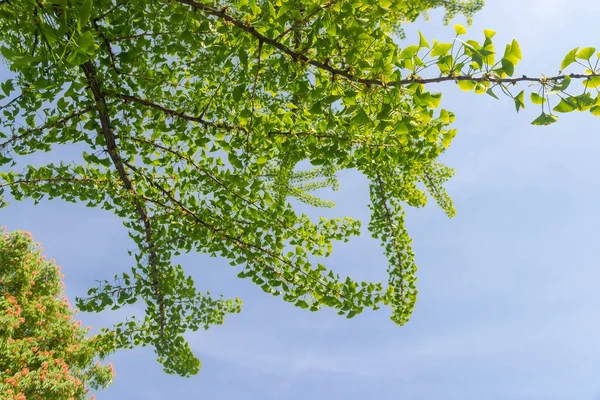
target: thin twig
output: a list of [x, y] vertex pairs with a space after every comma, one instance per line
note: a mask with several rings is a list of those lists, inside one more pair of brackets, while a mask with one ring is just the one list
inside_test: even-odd
[[251, 99], [251, 109], [250, 126], [250, 130], [247, 131], [246, 136], [246, 144], [245, 142], [246, 149], [246, 153], [250, 152], [249, 151], [249, 138], [250, 132], [253, 128], [253, 124], [255, 111], [255, 97], [261, 66], [261, 61], [263, 42], [259, 41], [257, 60], [257, 71], [256, 71]]
[[284, 37], [289, 33], [299, 27], [306, 24], [309, 20], [324, 10], [331, 7], [340, 0], [333, 0], [328, 3], [324, 5], [319, 7], [314, 11], [308, 15], [303, 19], [299, 20], [295, 23], [289, 28], [277, 36], [275, 40], [278, 41]]
[[[115, 55], [110, 44], [110, 42], [104, 34], [103, 32], [98, 25], [96, 20], [94, 20], [93, 23], [94, 28], [98, 33], [104, 44], [106, 48], [110, 58], [110, 63], [112, 68], [117, 75], [118, 78], [120, 74], [121, 73], [119, 68], [117, 66], [117, 60]], [[120, 87], [120, 82], [119, 85]]]
[[20, 100], [25, 94], [25, 92], [22, 92], [20, 95], [10, 100], [7, 104], [3, 105], [0, 106], [0, 110], [1, 110], [8, 107], [14, 103]]
[[122, 2], [113, 7], [103, 14], [95, 18], [94, 17], [94, 22], [100, 21], [101, 20], [107, 17], [108, 15], [117, 10], [125, 4], [126, 4], [126, 2]]
[[70, 114], [58, 119], [55, 121], [46, 124], [39, 127], [33, 128], [28, 129], [19, 135], [15, 135], [6, 141], [1, 143], [0, 144], [0, 150], [4, 150], [7, 146], [33, 133], [38, 132], [64, 124], [70, 120], [76, 117], [84, 114], [92, 110], [91, 106], [84, 109], [75, 111]]
[[143, 37], [153, 37], [165, 35], [170, 35], [179, 34], [177, 35], [186, 34], [191, 34], [189, 33], [198, 34], [207, 34], [211, 32], [207, 31], [189, 32], [175, 31], [170, 31], [166, 32], [158, 32], [154, 33], [146, 32], [124, 36], [111, 38], [107, 39], [112, 42], [121, 41]]
[[[205, 114], [212, 103], [212, 102], [218, 93], [219, 93], [222, 86], [226, 79], [222, 79], [219, 84], [209, 99], [209, 100], [203, 109], [199, 117], [201, 119], [203, 119]], [[233, 75], [237, 70], [239, 66], [238, 64], [234, 69], [231, 74]]]
[[26, 185], [42, 183], [67, 182], [71, 183], [86, 182], [91, 182], [97, 184], [101, 182], [108, 182], [108, 180], [96, 179], [84, 177], [76, 178], [56, 177], [54, 178], [45, 178], [29, 179], [25, 179], [17, 180], [0, 184], [0, 188], [3, 187], [8, 187], [16, 185]]
[[237, 130], [247, 132], [246, 128], [239, 126], [235, 126], [224, 123], [218, 122], [207, 121], [202, 118], [184, 113], [184, 112], [171, 109], [145, 99], [130, 95], [108, 92], [107, 91], [106, 96], [120, 98], [124, 101], [131, 101], [148, 107], [157, 109], [168, 115], [175, 116], [188, 121], [199, 123], [203, 125], [231, 131]]

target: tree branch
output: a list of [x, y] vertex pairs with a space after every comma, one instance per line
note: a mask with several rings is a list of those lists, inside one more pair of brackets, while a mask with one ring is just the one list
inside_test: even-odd
[[107, 11], [103, 14], [99, 16], [92, 21], [96, 22], [102, 20], [112, 13], [117, 10], [121, 7], [127, 3], [123, 2], [122, 3], [118, 3], [118, 4]]
[[308, 132], [300, 131], [302, 132], [284, 131], [270, 131], [268, 135], [294, 136], [297, 137], [309, 137], [319, 139], [326, 139], [337, 140], [350, 143], [356, 145], [363, 146], [367, 146], [373, 148], [395, 148], [408, 147], [410, 146], [397, 144], [379, 143], [366, 143], [365, 141], [355, 140], [331, 134], [320, 134]]
[[192, 8], [214, 16], [230, 23], [240, 29], [252, 35], [261, 42], [268, 44], [278, 49], [289, 56], [295, 61], [301, 61], [327, 71], [334, 75], [339, 75], [349, 80], [369, 85], [375, 85], [386, 86], [383, 82], [379, 80], [361, 78], [354, 75], [345, 70], [341, 70], [324, 63], [309, 58], [302, 53], [293, 50], [275, 39], [267, 37], [259, 32], [251, 25], [228, 15], [225, 8], [220, 10], [211, 6], [191, 0], [174, 0], [180, 3], [191, 6]]
[[600, 76], [600, 74], [581, 74], [559, 75], [551, 77], [544, 77], [540, 78], [523, 76], [519, 78], [502, 78], [490, 76], [475, 77], [463, 75], [461, 76], [446, 76], [434, 78], [426, 78], [412, 77], [392, 82], [387, 82], [377, 79], [369, 79], [360, 77], [351, 73], [347, 70], [336, 68], [326, 63], [312, 59], [301, 53], [293, 50], [276, 39], [270, 38], [258, 32], [254, 26], [228, 15], [226, 9], [218, 9], [194, 0], [174, 0], [182, 4], [188, 5], [195, 9], [216, 17], [228, 22], [255, 37], [260, 42], [268, 44], [276, 48], [296, 61], [301, 61], [328, 72], [335, 76], [338, 75], [351, 81], [360, 83], [370, 86], [395, 87], [415, 83], [419, 83], [423, 84], [465, 80], [466, 81], [514, 84], [518, 82], [525, 81], [541, 83], [548, 82], [557, 82], [562, 80], [567, 76], [573, 79], [588, 79], [592, 77]]
[[157, 32], [155, 33], [145, 32], [137, 34], [128, 35], [119, 37], [110, 38], [106, 39], [111, 42], [121, 41], [143, 37], [154, 37], [166, 35], [183, 34], [188, 34], [192, 33], [197, 34], [207, 34], [211, 32], [207, 31], [188, 32], [176, 31], [168, 31], [166, 32]]
[[109, 116], [107, 104], [105, 98], [106, 94], [101, 89], [97, 77], [95, 67], [91, 61], [88, 61], [81, 65], [96, 104], [96, 109], [100, 119], [102, 133], [106, 141], [107, 150], [114, 165], [125, 188], [134, 195], [134, 206], [137, 212], [139, 220], [143, 224], [145, 235], [145, 239], [148, 246], [148, 260], [151, 272], [155, 295], [160, 311], [159, 321], [161, 333], [161, 337], [165, 339], [166, 317], [166, 310], [163, 296], [159, 288], [158, 267], [158, 257], [156, 252], [151, 221], [144, 204], [138, 200], [139, 196], [136, 191], [125, 169], [123, 160], [119, 153]]
[[1, 110], [8, 107], [14, 103], [20, 100], [25, 94], [24, 92], [18, 96], [12, 99], [7, 103], [4, 105], [0, 105], [0, 110]]
[[117, 61], [113, 50], [109, 40], [106, 37], [100, 28], [96, 20], [93, 20], [93, 26], [96, 31], [103, 42], [106, 48], [109, 55], [111, 67], [117, 75], [117, 76], [121, 74], [120, 69], [116, 66]]
[[101, 182], [108, 182], [108, 180], [102, 180], [90, 178], [82, 177], [84, 178], [73, 178], [58, 177], [54, 178], [48, 178], [28, 179], [16, 180], [12, 182], [8, 182], [0, 184], [0, 187], [9, 187], [15, 185], [28, 185], [42, 183], [67, 182], [72, 183], [89, 182], [97, 184]]
[[262, 54], [263, 42], [259, 41], [258, 53], [257, 58], [257, 70], [255, 75], [252, 93], [251, 100], [251, 110], [250, 125], [250, 129], [246, 134], [246, 140], [245, 144], [246, 148], [246, 153], [249, 153], [249, 146], [250, 132], [253, 128], [253, 124], [255, 111], [255, 96], [260, 72], [261, 64], [261, 58]]
[[244, 128], [239, 126], [235, 126], [224, 123], [207, 121], [200, 117], [192, 116], [181, 111], [173, 110], [145, 99], [130, 95], [107, 92], [105, 96], [120, 98], [125, 101], [130, 101], [149, 107], [157, 109], [168, 115], [174, 116], [191, 122], [196, 122], [201, 124], [207, 126], [223, 129], [230, 131], [239, 130], [244, 132], [248, 131]]
[[[387, 197], [384, 184], [380, 174], [378, 172], [375, 179], [377, 183], [383, 206], [387, 223], [390, 230], [391, 235], [393, 239], [392, 245], [397, 255], [398, 261], [400, 264], [400, 256], [401, 252], [398, 244], [397, 237], [397, 233], [393, 221], [392, 217], [392, 213], [388, 205], [388, 197]], [[403, 299], [404, 297], [405, 287], [402, 279], [398, 282], [400, 282], [400, 293]], [[398, 267], [402, 268], [402, 265], [398, 265]]]
[[309, 20], [318, 14], [326, 9], [331, 7], [336, 4], [340, 0], [333, 0], [328, 3], [324, 5], [319, 7], [314, 11], [302, 19], [297, 21], [289, 28], [277, 36], [275, 40], [278, 41], [292, 31], [301, 26], [306, 24]]
[[28, 129], [19, 135], [15, 135], [6, 141], [1, 143], [0, 144], [0, 151], [4, 150], [7, 146], [33, 133], [35, 133], [64, 124], [70, 120], [76, 117], [84, 114], [92, 110], [91, 106], [84, 109], [72, 112], [72, 113], [57, 120], [52, 122], [36, 128], [32, 128]]
[[[274, 252], [255, 244], [247, 242], [241, 239], [231, 235], [223, 230], [202, 219], [198, 214], [188, 208], [170, 192], [155, 181], [149, 182], [162, 193], [170, 201], [175, 204], [177, 208], [190, 217], [199, 224], [216, 234], [229, 241], [238, 247], [247, 249], [252, 248], [286, 265], [309, 278], [314, 280], [327, 289], [327, 284], [320, 279], [311, 277], [308, 272], [303, 270]], [[264, 266], [285, 281], [296, 286], [298, 284], [292, 279], [286, 278], [284, 274], [273, 267], [265, 263]], [[169, 208], [175, 211], [175, 208], [163, 203], [159, 200], [153, 199], [145, 196], [141, 196], [147, 201], [152, 202], [164, 208]], [[341, 299], [345, 299], [345, 297], [340, 291], [328, 289]], [[138, 169], [127, 163], [125, 164], [134, 171]]]

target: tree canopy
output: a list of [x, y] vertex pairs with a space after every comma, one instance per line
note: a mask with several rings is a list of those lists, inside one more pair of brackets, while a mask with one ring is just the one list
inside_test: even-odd
[[81, 326], [81, 322], [74, 319], [74, 312], [65, 296], [60, 267], [41, 254], [41, 249], [28, 232], [6, 232], [2, 229], [0, 233], [0, 350], [0, 395], [6, 400], [45, 400], [86, 399], [90, 388], [96, 389], [108, 386], [113, 380], [112, 365], [100, 365], [96, 359], [112, 352], [114, 342], [111, 334], [87, 337], [88, 330]]
[[[166, 371], [186, 376], [197, 372], [201, 364], [182, 337], [185, 332], [222, 323], [226, 314], [240, 312], [241, 300], [217, 298], [198, 292], [192, 279], [171, 259], [182, 252], [197, 251], [224, 258], [265, 291], [312, 312], [327, 306], [350, 318], [368, 308], [391, 307], [391, 319], [400, 326], [408, 321], [417, 297], [415, 256], [404, 223], [404, 206], [423, 207], [431, 196], [451, 218], [455, 212], [442, 184], [453, 175], [453, 170], [437, 161], [456, 135], [453, 112], [439, 108], [442, 94], [429, 91], [430, 84], [449, 81], [468, 91], [497, 97], [497, 93], [513, 98], [517, 111], [526, 105], [525, 91], [515, 92], [513, 87], [520, 82], [535, 83], [529, 99], [543, 111], [533, 124], [544, 125], [556, 122], [555, 112], [586, 111], [600, 115], [598, 55], [592, 47], [574, 49], [564, 58], [558, 75], [546, 77], [513, 77], [522, 52], [516, 39], [497, 52], [491, 30], [485, 30], [481, 41], [465, 39], [466, 27], [455, 24], [456, 38], [442, 43], [420, 35], [418, 43], [405, 45], [402, 27], [430, 9], [444, 7], [447, 21], [459, 13], [469, 18], [482, 7], [482, 1], [436, 0], [248, 0], [226, 1], [174, 0], [150, 2], [139, 0], [0, 0], [0, 50], [14, 76], [1, 84], [0, 163], [6, 166], [0, 177], [0, 189], [8, 188], [14, 199], [58, 198], [108, 210], [122, 218], [138, 248], [132, 270], [105, 281], [78, 303], [86, 311], [113, 309], [142, 300], [147, 305], [144, 319], [132, 318], [114, 327], [118, 347], [153, 345]], [[354, 169], [369, 179], [371, 216], [367, 229], [379, 241], [389, 261], [387, 283], [360, 282], [342, 278], [321, 261], [332, 252], [334, 241], [346, 241], [360, 233], [360, 221], [349, 218], [313, 220], [293, 208], [290, 197], [321, 208], [332, 204], [309, 193], [318, 187], [337, 186], [336, 171]], [[51, 151], [66, 143], [82, 150], [80, 161], [28, 166], [26, 154]], [[568, 94], [572, 80], [582, 81], [581, 94]], [[561, 71], [573, 65], [579, 69], [568, 75]], [[299, 167], [311, 163], [313, 170]], [[549, 101], [559, 99], [552, 109]]]

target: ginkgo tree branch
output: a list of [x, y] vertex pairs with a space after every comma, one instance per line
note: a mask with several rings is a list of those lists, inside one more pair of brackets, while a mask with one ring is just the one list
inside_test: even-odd
[[481, 83], [482, 82], [488, 82], [496, 84], [516, 84], [520, 82], [551, 83], [557, 83], [567, 78], [576, 79], [590, 79], [596, 77], [600, 77], [600, 73], [586, 74], [578, 74], [572, 73], [570, 74], [563, 74], [547, 77], [543, 76], [539, 77], [532, 77], [524, 75], [520, 77], [498, 77], [497, 75], [489, 74], [485, 74], [482, 76], [460, 75], [452, 76], [443, 76], [432, 78], [423, 78], [416, 76], [394, 82], [390, 82], [387, 86], [396, 86], [405, 85], [413, 83], [426, 84], [447, 82], [450, 81], [468, 81]]
[[160, 323], [161, 335], [164, 336], [164, 331], [166, 327], [165, 306], [163, 297], [159, 287], [158, 276], [158, 257], [155, 247], [153, 229], [151, 223], [151, 219], [143, 203], [138, 200], [139, 196], [127, 172], [124, 167], [124, 162], [118, 150], [110, 119], [108, 107], [105, 99], [106, 95], [102, 90], [99, 83], [95, 67], [92, 61], [88, 61], [80, 66], [84, 73], [96, 104], [96, 110], [100, 120], [101, 130], [105, 140], [109, 156], [126, 190], [130, 191], [134, 197], [134, 206], [138, 214], [140, 222], [143, 224], [149, 256], [149, 262], [156, 298], [159, 305]]
[[[396, 228], [394, 221], [392, 217], [392, 212], [388, 204], [389, 201], [385, 186], [380, 173], [376, 173], [375, 179], [377, 186], [377, 191], [380, 196], [381, 200], [381, 204], [384, 210], [385, 219], [389, 229], [393, 248], [398, 256], [401, 252], [399, 248], [398, 243]], [[401, 296], [404, 296], [405, 288], [401, 279], [400, 281], [400, 290]], [[400, 265], [396, 266], [400, 269], [403, 267]]]
[[83, 109], [74, 111], [69, 114], [48, 122], [46, 124], [36, 127], [27, 129], [23, 132], [21, 134], [15, 135], [0, 144], [0, 151], [4, 150], [8, 146], [19, 140], [20, 140], [30, 135], [41, 132], [44, 130], [49, 129], [66, 124], [66, 123], [72, 119], [85, 114], [94, 109], [90, 106]]
[[46, 183], [66, 182], [71, 183], [87, 183], [98, 184], [102, 182], [107, 182], [107, 180], [101, 180], [93, 178], [79, 177], [54, 177], [52, 178], [46, 178], [24, 179], [18, 179], [11, 181], [5, 181], [4, 183], [0, 183], [0, 187], [8, 187], [16, 185], [32, 185]]
[[219, 9], [213, 7], [193, 0], [174, 0], [180, 3], [188, 5], [195, 9], [224, 20], [255, 37], [260, 44], [265, 43], [271, 45], [290, 57], [295, 61], [301, 61], [328, 72], [335, 76], [341, 76], [351, 81], [369, 85], [388, 87], [402, 86], [414, 83], [426, 84], [453, 81], [462, 81], [485, 82], [508, 84], [515, 84], [519, 82], [534, 82], [538, 83], [553, 82], [558, 82], [565, 79], [567, 76], [573, 79], [588, 79], [594, 77], [599, 77], [600, 73], [584, 74], [574, 74], [567, 75], [563, 74], [549, 77], [529, 77], [524, 75], [518, 78], [506, 77], [499, 77], [492, 74], [486, 74], [482, 76], [460, 75], [455, 76], [451, 75], [432, 78], [423, 78], [416, 76], [412, 76], [394, 81], [386, 82], [380, 79], [364, 78], [351, 73], [348, 69], [340, 69], [323, 62], [311, 58], [300, 52], [294, 50], [277, 40], [280, 38], [270, 38], [259, 32], [255, 27], [248, 23], [235, 18], [229, 15], [227, 8]]
[[[459, 12], [469, 17], [479, 5], [459, 0], [360, 2], [327, 0], [305, 3], [292, 0], [227, 3], [198, 0], [173, 0], [150, 3], [82, 0], [68, 3], [68, 13], [34, 1], [12, 1], [0, 14], [2, 56], [13, 73], [0, 87], [5, 102], [0, 121], [3, 130], [0, 149], [12, 149], [0, 162], [9, 172], [0, 172], [0, 196], [8, 188], [15, 199], [63, 198], [112, 211], [123, 220], [138, 248], [132, 279], [124, 271], [122, 288], [135, 285], [136, 293], [114, 291], [112, 286], [102, 285], [81, 308], [91, 312], [144, 300], [147, 314], [141, 324], [125, 322], [114, 327], [118, 347], [153, 344], [166, 371], [186, 376], [198, 372], [199, 366], [182, 336], [204, 318], [205, 325], [221, 323], [223, 313], [235, 312], [237, 305], [199, 303], [183, 311], [179, 305], [199, 297], [192, 280], [174, 260], [179, 253], [192, 250], [222, 257], [241, 269], [237, 277], [250, 279], [268, 293], [283, 296], [283, 300], [314, 311], [326, 306], [350, 318], [367, 308], [390, 305], [394, 323], [406, 324], [417, 300], [416, 262], [404, 221], [403, 205], [424, 206], [429, 195], [452, 217], [455, 211], [442, 185], [453, 175], [451, 170], [436, 161], [455, 138], [454, 113], [440, 108], [442, 94], [427, 91], [438, 83], [453, 82], [461, 89], [479, 94], [502, 90], [519, 109], [525, 106], [524, 90], [513, 96], [512, 85], [533, 83], [532, 103], [544, 107], [535, 125], [550, 124], [558, 118], [552, 112], [586, 111], [600, 116], [600, 79], [595, 48], [571, 49], [557, 73], [550, 77], [514, 74], [522, 54], [515, 39], [502, 54], [494, 50], [494, 31], [484, 30], [484, 42], [459, 38], [467, 29], [457, 24], [455, 41], [428, 43], [420, 33], [418, 44], [400, 46], [396, 38], [403, 25], [432, 7], [444, 6], [449, 17]], [[363, 174], [369, 181], [371, 219], [367, 230], [380, 242], [388, 259], [387, 289], [380, 282], [357, 282], [334, 273], [315, 260], [330, 255], [335, 243], [360, 234], [360, 222], [349, 217], [312, 219], [294, 207], [294, 198], [319, 208], [328, 204], [306, 193], [335, 183], [336, 172], [351, 169]], [[83, 150], [85, 164], [29, 166], [25, 174], [12, 170], [16, 155], [49, 151], [54, 143], [74, 143]], [[46, 32], [68, 32], [68, 39], [50, 47], [43, 37]], [[583, 94], [574, 93], [571, 81], [580, 80]], [[548, 115], [551, 94], [561, 99]], [[309, 162], [315, 167], [311, 171], [297, 171]], [[82, 176], [97, 181], [68, 181]]]
[[[205, 168], [200, 165], [190, 156], [182, 152], [163, 145], [154, 141], [136, 137], [130, 137], [128, 140], [149, 145], [156, 149], [172, 154], [180, 160], [185, 162], [199, 172], [234, 196], [242, 201], [243, 203], [264, 214], [270, 213], [270, 211], [259, 204], [237, 193], [237, 190], [212, 174]], [[278, 215], [274, 215], [278, 224], [286, 229], [290, 229], [296, 232], [299, 230], [288, 223]], [[309, 240], [315, 245], [318, 245], [317, 240], [309, 236]], [[141, 176], [141, 171], [137, 168], [131, 165], [130, 168], [135, 169]]]
[[[308, 273], [281, 256], [259, 245], [248, 242], [238, 237], [233, 236], [200, 217], [197, 213], [187, 207], [171, 193], [156, 182], [152, 182], [152, 185], [158, 188], [160, 192], [164, 194], [176, 207], [171, 207], [158, 199], [146, 196], [141, 196], [147, 201], [152, 202], [164, 208], [170, 208], [173, 210], [179, 210], [192, 219], [196, 223], [202, 226], [223, 239], [242, 249], [253, 249], [291, 268], [297, 272], [311, 279]], [[283, 280], [294, 285], [298, 284], [292, 279], [286, 278], [284, 273], [278, 270], [267, 262], [263, 266], [274, 273]], [[333, 291], [333, 294], [341, 299], [345, 299], [345, 296], [340, 291]], [[316, 279], [316, 283], [328, 290], [326, 282]], [[139, 172], [134, 166], [128, 166]]]
[[[174, 194], [154, 180], [149, 180], [149, 183], [156, 188], [170, 201], [180, 210], [185, 214], [192, 218], [196, 222], [216, 235], [238, 247], [245, 249], [250, 248], [254, 249], [278, 261], [279, 262], [292, 268], [297, 272], [306, 276], [307, 278], [312, 279], [308, 273], [281, 256], [269, 250], [258, 244], [251, 243], [233, 235], [218, 227], [213, 223], [207, 221], [192, 210], [183, 204], [181, 200], [176, 198]], [[278, 275], [282, 279], [287, 280], [290, 284], [295, 282], [287, 279], [283, 273], [277, 270], [272, 266], [265, 264], [265, 267], [271, 270]], [[143, 174], [140, 169], [126, 162], [123, 163], [139, 175]], [[328, 290], [326, 282], [318, 278], [314, 280], [325, 289]], [[155, 202], [164, 206], [159, 200], [145, 197], [147, 201]], [[340, 292], [334, 290], [334, 294], [342, 299], [346, 297]]]
[[255, 27], [250, 24], [237, 19], [231, 16], [227, 12], [227, 8], [220, 9], [192, 0], [174, 0], [180, 3], [191, 6], [194, 9], [216, 17], [228, 22], [240, 29], [248, 33], [254, 37], [260, 42], [268, 44], [278, 49], [290, 57], [295, 61], [301, 61], [327, 71], [334, 75], [338, 75], [346, 78], [349, 80], [369, 85], [385, 85], [382, 81], [374, 79], [369, 79], [361, 78], [352, 74], [346, 70], [342, 70], [331, 66], [325, 63], [309, 58], [303, 53], [298, 52], [281, 43], [277, 40], [266, 36], [257, 31]]
[[25, 94], [25, 92], [24, 92], [17, 96], [16, 96], [5, 104], [4, 105], [0, 105], [0, 110], [7, 108], [12, 105], [19, 101]]
[[289, 28], [277, 36], [275, 40], [278, 41], [294, 30], [308, 23], [308, 21], [323, 11], [333, 6], [341, 0], [332, 0], [326, 4], [322, 6], [318, 6], [315, 10], [310, 13], [304, 18], [297, 21]]
[[174, 110], [148, 100], [132, 95], [107, 92], [107, 96], [120, 98], [124, 101], [137, 103], [141, 105], [156, 109], [161, 111], [167, 115], [177, 117], [187, 121], [199, 123], [203, 125], [223, 129], [231, 131], [238, 130], [246, 132], [246, 129], [243, 127], [230, 125], [225, 123], [208, 121], [201, 117], [189, 115], [181, 111]]

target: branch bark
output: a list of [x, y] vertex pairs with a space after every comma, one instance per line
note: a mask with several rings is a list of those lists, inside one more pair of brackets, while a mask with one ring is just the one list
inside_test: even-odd
[[159, 308], [159, 313], [161, 337], [165, 339], [166, 317], [166, 310], [164, 302], [164, 298], [159, 288], [158, 265], [158, 257], [156, 252], [151, 221], [144, 203], [139, 200], [139, 196], [125, 168], [123, 160], [118, 150], [115, 138], [111, 124], [107, 104], [105, 99], [106, 95], [101, 89], [100, 84], [97, 78], [95, 67], [90, 60], [80, 66], [84, 73], [96, 104], [96, 110], [99, 116], [102, 133], [105, 139], [108, 152], [112, 162], [116, 169], [125, 188], [134, 195], [134, 205], [140, 221], [143, 225], [145, 234], [145, 239], [148, 246], [148, 261], [150, 268], [154, 292]]

